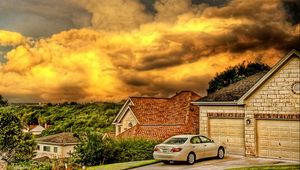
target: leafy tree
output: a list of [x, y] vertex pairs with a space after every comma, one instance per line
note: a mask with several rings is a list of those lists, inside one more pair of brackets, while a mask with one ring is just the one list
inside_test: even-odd
[[8, 101], [0, 94], [0, 107], [3, 106], [7, 106], [8, 105]]
[[32, 136], [29, 134], [24, 134], [22, 131], [22, 125], [20, 120], [15, 114], [8, 112], [0, 112], [0, 159], [1, 159], [9, 163], [14, 162], [29, 160], [34, 157], [34, 151], [35, 143]]
[[97, 165], [101, 163], [105, 163], [109, 160], [113, 158], [114, 152], [114, 147], [112, 139], [108, 138], [104, 138], [102, 134], [98, 133], [92, 133], [88, 132], [88, 133], [80, 135], [80, 144], [75, 146], [75, 151], [73, 154], [78, 163], [91, 166], [93, 165]]
[[216, 73], [218, 74], [209, 82], [209, 86], [207, 90], [208, 94], [212, 93], [220, 89], [238, 81], [262, 71], [266, 71], [270, 70], [270, 67], [268, 65], [260, 63], [255, 62], [253, 63], [251, 62], [247, 64], [245, 64], [245, 62], [242, 63], [233, 67], [230, 67], [228, 68], [224, 71], [220, 73]]

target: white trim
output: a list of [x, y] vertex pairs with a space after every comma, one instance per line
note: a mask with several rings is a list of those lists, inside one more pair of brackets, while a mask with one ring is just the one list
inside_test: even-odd
[[124, 104], [115, 118], [116, 119], [114, 119], [112, 124], [116, 124], [117, 122], [117, 120], [121, 114], [122, 114], [125, 107], [126, 106], [128, 105], [128, 102], [132, 102], [130, 98], [128, 98]]
[[130, 104], [134, 105], [134, 104], [130, 98], [128, 98], [126, 102], [124, 104], [115, 118], [112, 124], [115, 125], [119, 123], [125, 115], [126, 114], [129, 109], [136, 120], [138, 124], [139, 122], [134, 113], [131, 109], [130, 106]]
[[244, 100], [247, 98], [258, 88], [268, 79], [278, 70], [295, 54], [296, 56], [300, 58], [300, 56], [299, 52], [293, 49], [283, 58], [277, 63], [276, 64], [269, 72], [265, 75], [253, 86], [237, 101], [237, 104], [241, 104], [240, 105], [244, 104]]

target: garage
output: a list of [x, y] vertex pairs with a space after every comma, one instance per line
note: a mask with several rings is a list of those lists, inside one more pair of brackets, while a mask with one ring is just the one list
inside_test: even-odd
[[209, 121], [209, 125], [210, 137], [215, 141], [226, 146], [226, 149], [227, 153], [234, 154], [244, 155], [245, 153], [244, 138], [244, 124], [243, 119], [210, 119]]
[[300, 131], [299, 133], [300, 125], [300, 121], [290, 121], [262, 120], [258, 120], [257, 123], [258, 150], [258, 154], [260, 157], [281, 158], [287, 159], [300, 160], [300, 143], [299, 145], [300, 137]]

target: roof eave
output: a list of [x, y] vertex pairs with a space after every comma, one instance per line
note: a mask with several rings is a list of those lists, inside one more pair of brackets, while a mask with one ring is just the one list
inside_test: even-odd
[[267, 80], [278, 70], [295, 54], [296, 56], [300, 57], [300, 53], [297, 50], [293, 49], [283, 58], [268, 72], [249, 90], [236, 102], [240, 105], [243, 105], [245, 100], [258, 88]]
[[123, 114], [125, 107], [129, 104], [127, 103], [132, 102], [133, 103], [131, 99], [129, 98], [131, 97], [129, 97], [124, 104], [115, 118], [112, 123], [113, 125], [114, 123], [114, 125], [118, 123], [118, 121], [119, 117]]
[[233, 106], [242, 105], [244, 104], [239, 104], [235, 101], [231, 101], [217, 102], [203, 102], [200, 101], [196, 102], [191, 102], [192, 104], [202, 106]]
[[81, 142], [73, 142], [67, 143], [61, 142], [63, 143], [57, 142], [53, 142], [41, 141], [37, 140], [36, 142], [42, 144], [56, 145], [61, 146], [72, 145], [76, 145], [80, 143]]

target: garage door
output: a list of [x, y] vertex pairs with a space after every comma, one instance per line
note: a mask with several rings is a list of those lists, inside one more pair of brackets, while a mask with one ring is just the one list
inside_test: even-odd
[[261, 157], [265, 157], [282, 158], [300, 160], [300, 154], [299, 156], [300, 148], [299, 144], [300, 140], [300, 121], [282, 121], [262, 120], [257, 120], [258, 142], [258, 155]]
[[222, 144], [226, 145], [226, 149], [227, 153], [234, 154], [244, 155], [245, 153], [244, 138], [244, 124], [243, 119], [210, 119], [209, 124], [210, 137], [215, 141], [221, 144]]

